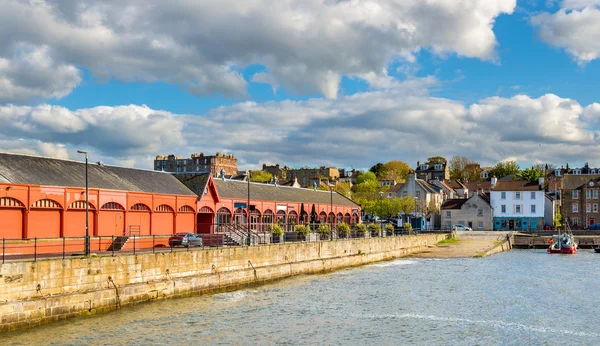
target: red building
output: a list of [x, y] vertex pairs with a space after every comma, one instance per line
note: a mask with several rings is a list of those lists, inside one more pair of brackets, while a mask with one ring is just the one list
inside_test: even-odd
[[[183, 183], [170, 173], [108, 166], [93, 163], [88, 165], [89, 197], [89, 235], [95, 237], [128, 235], [167, 235], [179, 232], [213, 233], [222, 231], [231, 225], [246, 225], [246, 205], [248, 200], [248, 186], [250, 186], [250, 226], [253, 231], [264, 231], [269, 224], [279, 222], [287, 226], [311, 222], [336, 224], [342, 221], [351, 224], [360, 222], [360, 208], [356, 203], [336, 193], [297, 188], [219, 179], [215, 179], [209, 174], [182, 177]], [[81, 237], [85, 235], [85, 211], [86, 207], [85, 184], [85, 163], [81, 162], [23, 155], [0, 153], [0, 238], [14, 239], [41, 238]]]
[[[72, 161], [22, 155], [0, 153], [0, 238], [34, 238], [81, 237], [85, 235], [85, 163]], [[197, 196], [168, 173], [107, 166], [100, 164], [90, 164], [88, 168], [89, 192], [89, 236], [103, 236], [122, 235], [128, 232], [140, 235], [163, 235], [175, 232], [193, 232], [195, 228], [196, 200]]]

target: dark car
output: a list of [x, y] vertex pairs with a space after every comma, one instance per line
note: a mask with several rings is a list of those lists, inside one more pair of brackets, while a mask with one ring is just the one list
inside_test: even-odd
[[591, 225], [585, 227], [584, 229], [589, 230], [600, 230], [600, 223], [595, 223]]
[[203, 246], [203, 239], [196, 234], [192, 233], [177, 233], [169, 238], [168, 242], [170, 247], [179, 246], [189, 247], [196, 246]]

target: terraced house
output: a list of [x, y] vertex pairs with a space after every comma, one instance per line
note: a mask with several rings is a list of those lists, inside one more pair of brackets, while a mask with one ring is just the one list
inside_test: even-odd
[[599, 204], [600, 204], [599, 194], [600, 184], [600, 174], [564, 174], [561, 185], [561, 214], [564, 220], [568, 222], [574, 228], [582, 228], [591, 224], [600, 222]]
[[545, 206], [550, 202], [543, 189], [543, 177], [537, 182], [522, 180], [499, 180], [492, 176], [491, 187], [490, 203], [493, 209], [494, 223], [494, 230], [520, 230], [524, 231], [539, 230], [544, 227], [545, 213]]

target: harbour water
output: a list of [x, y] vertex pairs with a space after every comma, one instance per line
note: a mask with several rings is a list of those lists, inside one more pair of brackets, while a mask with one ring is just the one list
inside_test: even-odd
[[0, 335], [2, 345], [160, 345], [164, 344], [213, 345], [221, 344], [248, 345], [338, 345], [372, 344], [377, 345], [553, 345], [587, 345], [600, 344], [600, 325], [597, 315], [600, 299], [600, 255], [590, 250], [582, 250], [575, 255], [547, 255], [544, 250], [515, 250], [486, 258], [438, 259], [402, 259], [320, 275], [297, 277], [264, 286], [229, 293], [148, 303], [126, 308], [113, 313], [65, 321], [32, 329]]

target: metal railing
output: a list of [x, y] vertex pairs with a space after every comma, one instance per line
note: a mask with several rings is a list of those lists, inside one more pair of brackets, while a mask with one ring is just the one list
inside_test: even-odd
[[[197, 234], [202, 240], [202, 246], [170, 246], [169, 241], [171, 234], [159, 235], [143, 235], [131, 234], [123, 236], [104, 236], [90, 237], [90, 247], [92, 256], [114, 256], [120, 254], [129, 254], [186, 251], [190, 251], [193, 247], [200, 248], [235, 246], [248, 246], [248, 233], [245, 227], [224, 227], [222, 232], [207, 234]], [[63, 238], [32, 238], [26, 239], [16, 238], [1, 238], [1, 262], [20, 260], [36, 260], [45, 258], [85, 257], [85, 237], [65, 237]], [[286, 231], [280, 236], [274, 236], [269, 232], [250, 231], [250, 245], [271, 244], [279, 244], [297, 242], [343, 241], [348, 239], [378, 237], [395, 237], [421, 233], [450, 233], [450, 230], [440, 230], [418, 231], [410, 232], [397, 228], [392, 232], [382, 231], [372, 232], [368, 230], [363, 233], [353, 229], [344, 235], [334, 230], [330, 232], [318, 232], [318, 224], [309, 224], [309, 233], [305, 235], [292, 231]], [[123, 246], [117, 249], [115, 245], [119, 241], [124, 241]]]

